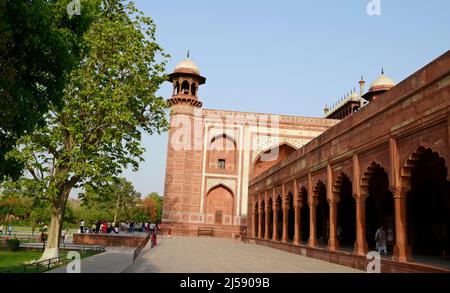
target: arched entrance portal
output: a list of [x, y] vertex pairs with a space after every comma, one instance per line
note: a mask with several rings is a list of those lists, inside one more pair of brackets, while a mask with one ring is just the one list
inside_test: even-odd
[[302, 207], [300, 213], [301, 221], [300, 219], [301, 225], [301, 242], [306, 244], [308, 241], [310, 234], [310, 209], [308, 203], [308, 195], [307, 191], [303, 186], [300, 191], [300, 199], [302, 203]]
[[395, 243], [395, 225], [394, 202], [393, 194], [389, 191], [389, 180], [387, 172], [378, 164], [373, 163], [370, 168], [370, 176], [368, 188], [368, 196], [366, 200], [366, 242], [367, 240], [369, 250], [376, 250], [375, 236], [377, 229], [384, 225], [386, 236], [388, 251], [388, 253], [392, 253], [392, 250]]
[[277, 199], [276, 203], [277, 211], [277, 240], [281, 240], [283, 229], [283, 219], [282, 204], [282, 200], [281, 196], [278, 196]]
[[295, 227], [295, 212], [293, 202], [294, 202], [292, 193], [289, 193], [288, 197], [289, 199], [288, 219], [288, 241], [291, 242], [292, 242], [294, 238]]
[[339, 178], [340, 183], [338, 196], [339, 200], [337, 207], [337, 228], [339, 244], [342, 247], [353, 248], [356, 240], [356, 204], [354, 199], [352, 195], [352, 183], [348, 177], [343, 173]]
[[268, 201], [268, 209], [267, 220], [269, 221], [269, 225], [267, 233], [268, 233], [268, 239], [270, 239], [271, 240], [273, 236], [273, 201], [271, 197], [270, 197]]
[[232, 223], [234, 202], [233, 204], [233, 196], [230, 190], [224, 186], [220, 185], [209, 191], [206, 202], [206, 213], [212, 216], [214, 224], [220, 224], [231, 225]]
[[319, 182], [316, 187], [315, 191], [318, 197], [318, 201], [316, 219], [316, 238], [319, 244], [323, 245], [327, 245], [329, 236], [329, 204], [326, 197], [326, 189], [325, 185], [321, 182]]
[[407, 196], [408, 241], [415, 257], [425, 255], [439, 256], [448, 260], [450, 228], [450, 211], [449, 182], [447, 179], [447, 171], [445, 160], [436, 153], [429, 149], [420, 148], [411, 158], [417, 160], [411, 162], [414, 166], [411, 171], [410, 184], [411, 188]]

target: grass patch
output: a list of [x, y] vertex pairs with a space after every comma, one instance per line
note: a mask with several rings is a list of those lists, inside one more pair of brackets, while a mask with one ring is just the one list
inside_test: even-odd
[[[38, 260], [42, 255], [42, 251], [36, 251], [24, 249], [21, 249], [15, 252], [4, 250], [0, 250], [0, 272], [17, 267], [23, 266], [25, 262], [34, 260]], [[38, 270], [36, 267], [28, 267], [26, 271], [35, 272], [42, 272], [47, 270], [47, 266], [46, 265], [41, 265], [41, 269]], [[82, 259], [96, 254], [97, 253], [88, 252], [86, 253], [81, 253], [81, 257]], [[66, 258], [68, 251], [60, 251], [60, 256]], [[21, 273], [25, 271], [21, 268], [16, 271], [12, 272]]]

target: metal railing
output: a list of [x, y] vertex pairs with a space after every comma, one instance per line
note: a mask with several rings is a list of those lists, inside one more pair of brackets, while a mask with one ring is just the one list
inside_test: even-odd
[[[147, 235], [140, 243], [136, 249], [135, 249], [133, 258], [133, 262], [135, 262], [135, 261], [140, 254], [143, 249], [148, 242], [151, 238], [152, 233], [151, 232], [147, 234]], [[155, 233], [157, 237], [159, 234], [161, 241], [163, 238], [164, 232], [161, 230]], [[153, 247], [153, 246], [154, 245], [150, 246]]]
[[46, 260], [24, 265], [13, 267], [6, 270], [0, 272], [1, 273], [41, 273], [46, 272], [52, 269], [66, 264], [72, 260], [61, 256], [59, 257], [53, 258]]
[[148, 235], [143, 239], [135, 250], [134, 253], [133, 258], [133, 262], [134, 262], [150, 239], [152, 235], [152, 233], [148, 233]]
[[[42, 273], [58, 267], [62, 265], [65, 265], [73, 260], [62, 256], [57, 257], [41, 261], [23, 265], [12, 267], [6, 270], [0, 271], [0, 275], [2, 273]], [[87, 255], [91, 256], [105, 251], [105, 246], [86, 246], [80, 247], [78, 244], [78, 247], [71, 247], [71, 249], [81, 251], [81, 255]]]

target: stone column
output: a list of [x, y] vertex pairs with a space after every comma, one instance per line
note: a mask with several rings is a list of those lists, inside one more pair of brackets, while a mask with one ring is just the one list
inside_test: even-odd
[[352, 159], [353, 171], [353, 177], [352, 184], [353, 196], [355, 200], [356, 210], [356, 241], [354, 249], [354, 253], [361, 256], [365, 256], [368, 251], [368, 246], [366, 240], [366, 212], [365, 203], [367, 195], [367, 191], [363, 194], [361, 186], [361, 174], [360, 169], [359, 158], [357, 154], [354, 154]]
[[269, 240], [269, 207], [268, 194], [269, 193], [265, 192], [265, 235], [264, 239], [267, 240]]
[[286, 243], [287, 241], [288, 219], [287, 221], [289, 203], [288, 202], [286, 193], [285, 189], [285, 185], [283, 182], [282, 187], [282, 212], [283, 216], [282, 231], [282, 235], [281, 242]]
[[310, 211], [310, 234], [308, 244], [308, 246], [312, 247], [316, 247], [317, 246], [316, 229], [316, 218], [318, 201], [317, 197], [313, 196], [313, 200], [312, 198], [310, 205], [309, 203]]
[[301, 218], [300, 213], [302, 205], [301, 200], [299, 199], [297, 182], [298, 181], [294, 180], [294, 202], [294, 214], [295, 212], [294, 221], [294, 233], [293, 244], [297, 245], [300, 244], [300, 240], [301, 230], [300, 232], [301, 226], [301, 222], [300, 224]]
[[407, 193], [405, 189], [398, 188], [394, 190], [395, 215], [396, 243], [394, 249], [394, 253], [393, 258], [396, 260], [405, 262], [406, 261], [411, 261], [412, 259], [411, 251], [408, 245], [407, 238], [407, 216], [406, 197], [406, 193]]
[[329, 233], [330, 237], [328, 243], [328, 249], [331, 251], [337, 251], [339, 247], [336, 230], [337, 232], [337, 206], [338, 202], [334, 199], [333, 199], [329, 202], [330, 214], [330, 229]]
[[258, 239], [261, 239], [262, 237], [262, 219], [263, 207], [261, 207], [261, 201], [259, 201], [258, 208]]
[[356, 204], [356, 241], [354, 251], [354, 253], [361, 256], [365, 256], [368, 251], [368, 247], [366, 239], [366, 228], [365, 230], [366, 222], [366, 211], [365, 204], [366, 196], [355, 195], [356, 199], [355, 198]]
[[272, 240], [274, 241], [278, 241], [278, 209], [282, 208], [277, 206], [277, 202], [275, 199], [273, 203], [274, 204], [273, 215], [273, 231]]
[[310, 173], [308, 176], [308, 195], [309, 197], [308, 202], [310, 209], [310, 233], [309, 237], [308, 246], [312, 247], [316, 247], [317, 245], [316, 232], [316, 208], [318, 204], [318, 200], [316, 196], [314, 196], [314, 192], [312, 182], [312, 178]]
[[329, 205], [329, 211], [330, 215], [329, 224], [329, 231], [328, 248], [330, 251], [334, 251], [338, 250], [339, 244], [337, 238], [337, 205], [338, 201], [337, 196], [333, 191], [333, 182], [334, 182], [332, 174], [332, 169], [330, 164], [328, 164], [327, 169], [327, 198]]
[[283, 229], [281, 242], [286, 243], [288, 242], [288, 222], [287, 218], [288, 214], [288, 206], [287, 208], [285, 203], [283, 206], [282, 214], [283, 212]]
[[256, 200], [254, 202], [252, 209], [253, 219], [252, 217], [252, 222], [253, 228], [252, 226], [253, 236], [255, 238], [257, 238], [258, 234], [258, 224], [256, 218], [256, 211], [257, 197]]

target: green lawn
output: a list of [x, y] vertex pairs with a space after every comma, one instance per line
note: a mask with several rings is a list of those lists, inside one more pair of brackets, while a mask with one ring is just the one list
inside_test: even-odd
[[[0, 250], [0, 272], [9, 269], [19, 266], [23, 266], [24, 262], [35, 260], [37, 260], [42, 256], [42, 252], [38, 251], [26, 250], [19, 250], [14, 252], [7, 250]], [[92, 253], [82, 253], [80, 258], [85, 258], [94, 254]], [[61, 251], [60, 254], [61, 257], [66, 257], [67, 253], [66, 251]], [[30, 266], [29, 271], [34, 270]], [[22, 273], [23, 271], [17, 271]]]
[[[35, 260], [37, 260], [41, 257], [42, 253], [42, 252], [38, 251], [24, 250], [19, 250], [15, 252], [14, 252], [6, 250], [4, 251], [0, 251], [0, 271], [4, 271], [5, 270], [16, 266], [20, 266], [24, 264], [24, 262]], [[61, 256], [65, 256], [66, 254], [65, 252], [61, 252]]]

